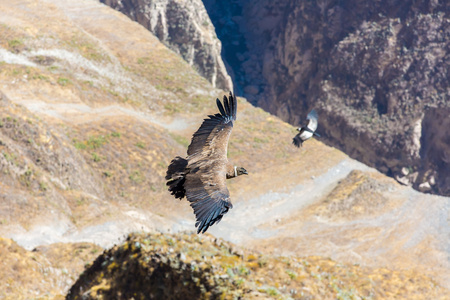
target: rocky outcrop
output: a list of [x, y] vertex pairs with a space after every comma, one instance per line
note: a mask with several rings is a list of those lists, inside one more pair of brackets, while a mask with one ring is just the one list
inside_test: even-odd
[[[433, 121], [426, 115], [437, 111], [447, 111], [450, 107], [450, 52], [450, 6], [448, 2], [426, 1], [345, 1], [298, 1], [276, 2], [245, 1], [239, 4], [233, 1], [218, 2], [206, 0], [206, 7], [213, 16], [219, 37], [230, 39], [223, 52], [230, 53], [228, 45], [240, 44], [243, 39], [246, 46], [234, 50], [237, 59], [227, 61], [235, 71], [235, 82], [244, 96], [256, 104], [297, 126], [312, 107], [318, 108], [320, 116], [319, 128], [326, 142], [343, 150], [349, 155], [394, 177], [421, 190], [450, 196], [445, 153], [432, 158], [424, 155], [432, 145], [425, 146], [422, 142], [433, 140], [433, 147], [438, 147], [440, 154], [450, 150], [444, 133], [429, 138], [430, 128], [438, 132], [446, 132], [445, 122]], [[234, 36], [226, 33], [237, 32]]]
[[131, 234], [124, 243], [107, 250], [90, 265], [71, 288], [66, 299], [109, 299], [118, 296], [124, 299], [134, 298], [145, 299], [268, 299], [281, 298], [334, 299], [344, 295], [351, 295], [355, 298], [408, 298], [413, 297], [420, 291], [421, 296], [432, 298], [445, 299], [449, 292], [439, 286], [431, 283], [430, 279], [422, 274], [409, 271], [391, 271], [384, 269], [372, 269], [351, 265], [339, 264], [329, 259], [317, 257], [307, 257], [303, 258], [270, 256], [238, 248], [234, 245], [208, 235], [201, 236], [193, 234]]
[[216, 35], [211, 21], [204, 7], [203, 3], [199, 0], [186, 1], [164, 0], [102, 0], [100, 1], [123, 13], [149, 30], [161, 40], [164, 44], [177, 53], [204, 77], [215, 87], [228, 91], [233, 91], [233, 85], [230, 77], [227, 72], [225, 65], [221, 57], [221, 43]]

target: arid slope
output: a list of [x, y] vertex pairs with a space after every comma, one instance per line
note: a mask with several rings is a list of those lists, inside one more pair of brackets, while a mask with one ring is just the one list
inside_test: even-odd
[[[121, 242], [126, 234], [135, 231], [171, 233], [194, 229], [194, 216], [187, 202], [175, 200], [166, 190], [164, 175], [170, 160], [177, 155], [184, 156], [191, 136], [207, 114], [216, 113], [215, 100], [226, 92], [215, 89], [183, 60], [143, 27], [108, 7], [94, 1], [0, 1], [0, 66], [0, 234], [2, 241], [1, 262], [11, 267], [19, 256], [26, 266], [44, 266], [35, 273], [20, 265], [10, 270], [14, 280], [0, 287], [8, 297], [49, 297], [65, 294], [78, 277], [84, 264], [93, 260], [100, 250], [92, 244], [73, 244], [88, 242], [107, 248]], [[221, 222], [210, 229], [211, 234], [244, 247], [299, 257], [316, 254], [372, 268], [409, 269], [405, 274], [424, 273], [421, 283], [439, 288], [449, 281], [448, 198], [420, 194], [393, 181], [316, 140], [307, 141], [302, 149], [294, 148], [291, 143], [295, 128], [239, 98], [238, 119], [230, 140], [229, 159], [247, 169], [251, 175], [228, 181], [234, 207]], [[43, 281], [52, 288], [42, 289], [35, 286]], [[75, 257], [73, 266], [63, 264], [71, 256]], [[390, 285], [389, 276], [380, 285]], [[64, 284], [57, 280], [64, 275]]]

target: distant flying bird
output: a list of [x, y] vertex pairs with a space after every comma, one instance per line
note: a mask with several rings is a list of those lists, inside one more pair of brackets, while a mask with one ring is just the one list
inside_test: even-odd
[[293, 144], [298, 147], [302, 146], [302, 143], [313, 136], [314, 135], [320, 137], [320, 135], [314, 131], [317, 129], [318, 123], [318, 117], [317, 112], [313, 109], [307, 116], [307, 123], [305, 126], [297, 128], [299, 132], [293, 139]]
[[216, 100], [220, 114], [210, 115], [205, 119], [200, 127], [194, 134], [187, 150], [187, 155], [186, 159], [178, 156], [173, 159], [168, 168], [165, 178], [171, 194], [180, 199], [186, 197], [194, 211], [196, 218], [197, 233], [204, 233], [212, 225], [219, 222], [232, 206], [229, 192], [226, 186], [226, 180], [248, 173], [244, 168], [235, 166], [229, 163], [227, 157], [228, 141], [236, 118], [237, 106], [236, 98], [230, 93], [229, 97], [223, 96], [223, 106], [219, 99]]

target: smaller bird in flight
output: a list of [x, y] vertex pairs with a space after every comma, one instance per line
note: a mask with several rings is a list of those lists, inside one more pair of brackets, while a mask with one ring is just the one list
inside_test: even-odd
[[303, 142], [309, 139], [314, 135], [318, 137], [320, 137], [320, 135], [314, 131], [317, 129], [318, 123], [318, 117], [317, 112], [313, 109], [307, 116], [307, 125], [303, 126], [296, 129], [300, 132], [293, 138], [293, 144], [297, 147], [301, 147]]

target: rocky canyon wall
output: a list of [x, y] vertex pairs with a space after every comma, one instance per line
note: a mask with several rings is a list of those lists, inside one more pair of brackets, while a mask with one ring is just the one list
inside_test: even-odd
[[447, 133], [450, 103], [450, 5], [448, 1], [335, 1], [331, 0], [313, 1], [215, 1], [205, 0], [205, 5], [216, 27], [217, 34], [224, 44], [224, 53], [231, 53], [231, 58], [224, 56], [234, 71], [234, 82], [238, 90], [253, 103], [295, 125], [299, 124], [314, 106], [320, 114], [319, 130], [325, 142], [339, 148], [351, 156], [392, 176], [404, 184], [412, 185], [419, 190], [450, 196], [449, 171], [450, 167], [446, 153], [450, 150], [450, 137]]
[[214, 28], [202, 2], [199, 0], [181, 1], [169, 0], [101, 0], [101, 2], [123, 13], [133, 20], [141, 24], [155, 35], [167, 46], [181, 56], [202, 76], [206, 78], [213, 86], [228, 91], [233, 90], [232, 80], [228, 74], [221, 56], [221, 43], [215, 33]]

